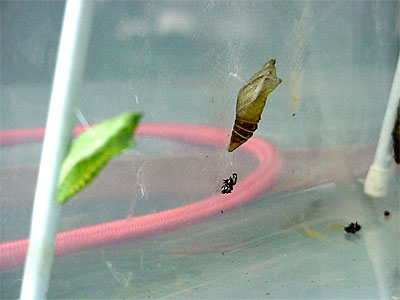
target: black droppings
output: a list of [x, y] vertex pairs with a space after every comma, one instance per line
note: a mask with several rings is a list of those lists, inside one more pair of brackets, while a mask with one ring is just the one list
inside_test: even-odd
[[233, 186], [236, 184], [237, 180], [237, 175], [238, 174], [234, 173], [228, 179], [224, 179], [223, 181], [223, 185], [221, 188], [221, 193], [224, 194], [231, 193], [233, 189]]
[[351, 233], [354, 234], [362, 228], [361, 225], [360, 226], [357, 222], [353, 223], [353, 222], [351, 223], [346, 227], [344, 229], [347, 233]]
[[384, 216], [387, 217], [390, 215], [390, 212], [386, 210], [384, 212]]

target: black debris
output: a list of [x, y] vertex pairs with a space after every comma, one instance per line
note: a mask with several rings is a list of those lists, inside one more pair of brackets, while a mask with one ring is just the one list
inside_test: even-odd
[[386, 210], [384, 212], [384, 216], [386, 216], [386, 217], [390, 215], [390, 212]]
[[295, 113], [293, 113], [292, 116], [293, 118], [295, 115]]
[[354, 234], [362, 228], [357, 222], [355, 223], [351, 222], [353, 223], [351, 223], [346, 227], [344, 229], [347, 233], [351, 233]]
[[236, 184], [237, 180], [237, 175], [238, 174], [234, 173], [228, 179], [224, 179], [223, 181], [223, 185], [221, 188], [221, 193], [224, 194], [231, 193], [233, 189], [233, 186]]

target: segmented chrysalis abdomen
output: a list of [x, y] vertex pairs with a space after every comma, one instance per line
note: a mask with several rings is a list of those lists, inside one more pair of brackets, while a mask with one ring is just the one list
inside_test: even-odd
[[228, 151], [231, 152], [244, 143], [252, 136], [254, 131], [257, 129], [259, 120], [261, 119], [261, 115], [265, 105], [267, 96], [283, 81], [276, 76], [275, 60], [271, 59], [255, 74], [250, 79], [239, 91], [238, 94], [236, 106], [236, 116], [234, 125], [231, 136], [230, 142], [228, 146]]
[[254, 131], [257, 129], [258, 125], [253, 123], [250, 123], [246, 121], [236, 118], [235, 121], [231, 136], [231, 138], [228, 150], [230, 152], [232, 151], [244, 143], [252, 136]]
[[400, 106], [398, 106], [397, 113], [397, 118], [392, 134], [393, 140], [393, 144], [394, 156], [393, 154], [394, 159], [397, 164], [400, 164]]

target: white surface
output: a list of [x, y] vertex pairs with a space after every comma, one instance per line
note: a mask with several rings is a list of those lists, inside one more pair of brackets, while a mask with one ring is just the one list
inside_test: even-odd
[[390, 173], [388, 168], [384, 168], [376, 164], [370, 166], [364, 185], [364, 192], [369, 196], [376, 198], [380, 198], [385, 196], [387, 191], [388, 179]]
[[396, 69], [392, 85], [385, 115], [379, 139], [374, 161], [370, 168], [365, 181], [364, 188], [364, 192], [371, 197], [381, 197], [385, 196], [388, 177], [387, 173], [389, 172], [390, 163], [392, 160], [392, 151], [391, 147], [392, 141], [392, 133], [397, 114], [397, 107], [399, 106], [400, 96], [400, 55], [399, 55]]
[[21, 292], [21, 299], [45, 299], [49, 284], [57, 226], [61, 207], [55, 202], [59, 171], [64, 157], [68, 149], [72, 128], [71, 121], [74, 107], [73, 103], [78, 93], [84, 67], [87, 41], [91, 25], [93, 3], [89, 1], [67, 1], [64, 21], [60, 43], [56, 69], [51, 97], [45, 136], [42, 153], [38, 180], [36, 190], [33, 211], [29, 245]]

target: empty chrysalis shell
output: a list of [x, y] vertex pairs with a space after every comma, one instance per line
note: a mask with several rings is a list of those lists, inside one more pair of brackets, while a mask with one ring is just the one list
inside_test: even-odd
[[229, 144], [228, 151], [231, 152], [244, 143], [252, 136], [254, 131], [257, 129], [259, 120], [261, 119], [261, 115], [265, 105], [267, 97], [282, 81], [281, 79], [276, 76], [275, 59], [271, 59], [266, 63], [263, 66], [258, 72], [254, 74], [246, 84], [239, 90], [236, 105], [236, 117]]

